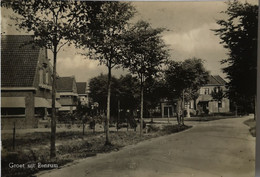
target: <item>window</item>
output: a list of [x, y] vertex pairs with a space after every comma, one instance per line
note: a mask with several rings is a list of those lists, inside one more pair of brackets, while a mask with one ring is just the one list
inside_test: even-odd
[[209, 88], [205, 88], [204, 93], [205, 95], [209, 95]]
[[5, 116], [12, 115], [25, 115], [25, 108], [1, 108], [1, 115]]
[[218, 107], [221, 108], [222, 108], [223, 105], [222, 102], [223, 101], [219, 101], [218, 103]]
[[49, 82], [49, 73], [47, 71], [45, 74], [45, 84], [47, 84], [48, 86]]

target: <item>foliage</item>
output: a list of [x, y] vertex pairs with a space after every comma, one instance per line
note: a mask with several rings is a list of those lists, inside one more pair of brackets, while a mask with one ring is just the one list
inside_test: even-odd
[[136, 109], [138, 105], [138, 99], [140, 96], [138, 89], [139, 84], [137, 79], [131, 75], [130, 74], [126, 74], [128, 75], [122, 76], [118, 79], [119, 83], [119, 89], [120, 95], [119, 93], [120, 104], [120, 108], [123, 109], [128, 110], [126, 109], [132, 110]]
[[123, 63], [123, 67], [127, 68], [133, 75], [137, 75], [140, 82], [140, 85], [141, 107], [140, 111], [141, 125], [140, 124], [141, 129], [140, 131], [142, 136], [142, 128], [143, 120], [142, 122], [143, 114], [143, 103], [144, 87], [144, 83], [148, 77], [155, 77], [161, 69], [163, 64], [168, 58], [168, 51], [164, 42], [161, 37], [161, 33], [166, 29], [160, 28], [152, 28], [150, 24], [144, 21], [139, 21], [131, 27], [129, 31], [126, 32], [123, 39], [126, 51], [124, 51], [125, 55], [124, 61]]
[[[138, 84], [137, 79], [128, 74], [128, 75], [123, 76], [122, 74], [119, 79], [112, 76], [111, 79], [111, 114], [113, 115], [117, 115], [118, 104], [118, 100], [120, 100], [120, 108], [125, 110], [130, 109], [128, 110], [133, 110], [137, 108], [138, 104], [139, 93], [137, 89]], [[106, 106], [107, 86], [107, 75], [102, 74], [98, 76], [90, 79], [89, 85], [90, 91], [90, 96], [93, 100], [94, 102], [98, 102], [99, 104], [99, 109], [104, 110], [105, 110]]]
[[188, 59], [182, 62], [170, 61], [168, 67], [168, 68], [165, 72], [165, 77], [167, 86], [169, 93], [169, 99], [179, 99], [182, 95], [184, 90], [185, 101], [189, 101], [198, 97], [198, 91], [200, 87], [208, 82], [209, 73], [206, 70], [203, 65], [203, 61], [200, 59], [194, 58], [192, 59]]
[[[229, 90], [228, 94], [231, 99], [239, 105], [243, 105], [246, 100], [247, 103], [249, 99], [252, 103], [256, 92], [256, 82], [257, 60], [257, 40], [258, 18], [258, 6], [247, 3], [242, 4], [238, 1], [230, 2], [229, 1], [227, 10], [222, 13], [227, 14], [228, 18], [226, 19], [218, 20], [217, 23], [221, 27], [218, 29], [214, 29], [215, 33], [219, 36], [224, 47], [228, 49], [228, 58], [222, 60], [223, 64], [228, 65], [222, 69], [226, 73], [229, 80], [228, 86]], [[241, 99], [241, 97], [245, 97], [247, 99]]]
[[211, 93], [211, 95], [213, 99], [213, 100], [220, 101], [226, 96], [223, 90], [219, 87], [214, 87], [214, 88]]
[[[108, 80], [107, 75], [101, 74], [98, 76], [90, 79], [89, 84], [89, 88], [90, 92], [89, 96], [93, 99], [94, 102], [98, 102], [99, 104], [99, 109], [101, 110], [105, 110], [107, 105], [107, 101], [106, 103], [107, 97], [107, 92]], [[112, 105], [115, 106], [117, 105], [118, 95], [119, 97], [120, 90], [119, 88], [120, 84], [118, 79], [112, 76], [111, 79], [111, 97], [113, 102]]]
[[133, 6], [128, 2], [107, 2], [102, 5], [102, 12], [98, 14], [95, 18], [95, 24], [92, 26], [87, 28], [86, 31], [89, 31], [90, 33], [85, 35], [81, 35], [81, 39], [77, 44], [85, 47], [89, 51], [85, 55], [91, 58], [89, 59], [98, 60], [102, 64], [112, 68], [119, 64], [123, 56], [122, 50], [123, 45], [122, 44], [122, 36], [127, 29], [127, 25], [129, 21], [133, 16], [135, 14], [135, 10]]
[[163, 76], [160, 77], [152, 78], [151, 77], [145, 80], [147, 81], [144, 84], [145, 89], [144, 96], [144, 116], [146, 117], [150, 117], [154, 116], [155, 113], [151, 111], [156, 108], [163, 99], [167, 98], [167, 94], [168, 90], [167, 89], [165, 80]]
[[[11, 8], [18, 16], [11, 18], [16, 21], [16, 25], [18, 30], [22, 29], [28, 32], [32, 32], [34, 36], [34, 43], [41, 46], [50, 49], [53, 53], [56, 45], [58, 52], [63, 45], [69, 41], [74, 39], [78, 34], [82, 33], [82, 25], [81, 20], [87, 19], [91, 19], [90, 17], [99, 12], [102, 4], [101, 2], [96, 3], [92, 2], [68, 1], [62, 1], [40, 0], [15, 0], [11, 1], [2, 1], [2, 6], [7, 8]], [[86, 26], [91, 26], [91, 20]]]
[[109, 135], [109, 126], [110, 112], [111, 76], [111, 71], [114, 67], [119, 65], [121, 60], [123, 57], [124, 45], [122, 45], [122, 34], [126, 31], [129, 20], [134, 16], [135, 10], [133, 6], [128, 2], [113, 2], [108, 2], [103, 4], [101, 8], [103, 13], [98, 14], [95, 18], [95, 24], [85, 30], [90, 31], [87, 35], [81, 37], [81, 40], [78, 41], [78, 44], [88, 48], [87, 56], [91, 59], [99, 60], [100, 64], [104, 64], [107, 66], [108, 70], [107, 99], [107, 109], [106, 113], [107, 117], [106, 122], [106, 144], [110, 144]]
[[155, 76], [161, 68], [163, 63], [168, 60], [168, 51], [164, 42], [161, 37], [161, 33], [166, 29], [160, 28], [152, 28], [150, 24], [144, 21], [139, 21], [134, 25], [125, 33], [124, 38], [125, 46], [126, 44], [125, 59], [123, 65], [126, 68], [133, 74], [138, 76], [139, 78], [144, 77], [145, 79], [149, 77]]

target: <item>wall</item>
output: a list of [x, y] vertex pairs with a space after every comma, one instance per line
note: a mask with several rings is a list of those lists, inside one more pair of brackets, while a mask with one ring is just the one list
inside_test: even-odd
[[24, 118], [20, 117], [19, 118], [15, 117], [11, 118], [1, 117], [1, 128], [4, 129], [12, 129], [15, 122], [16, 128], [37, 128], [38, 124], [38, 119], [34, 117], [34, 93], [31, 91], [2, 91], [1, 94], [2, 97], [25, 97], [25, 107], [26, 105], [25, 112], [25, 116]]

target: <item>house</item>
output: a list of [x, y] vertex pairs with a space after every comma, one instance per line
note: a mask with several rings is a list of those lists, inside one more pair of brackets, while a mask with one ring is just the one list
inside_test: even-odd
[[60, 111], [67, 112], [71, 112], [75, 111], [78, 104], [78, 99], [77, 86], [76, 81], [74, 76], [69, 76], [67, 77], [59, 77], [57, 80], [57, 93], [59, 94], [60, 98], [59, 103], [60, 103], [62, 107], [58, 110]]
[[[230, 112], [230, 102], [228, 98], [224, 98], [220, 101], [214, 100], [211, 95], [211, 94], [215, 87], [217, 91], [218, 90], [222, 89], [224, 93], [227, 89], [226, 88], [226, 82], [221, 76], [217, 75], [213, 76], [214, 75], [210, 75], [208, 79], [208, 83], [203, 86], [199, 89], [199, 95], [197, 99], [195, 100], [190, 101], [189, 103], [185, 103], [185, 107], [186, 111], [188, 106], [190, 112], [194, 114], [203, 114], [222, 113], [226, 113]], [[164, 100], [160, 103], [161, 107], [161, 116], [164, 117], [171, 117], [175, 115], [176, 114], [176, 110], [177, 100], [174, 101], [176, 102], [173, 106], [172, 102], [166, 101], [168, 100]]]
[[212, 76], [214, 75], [210, 75], [208, 83], [200, 88], [199, 92], [199, 96], [196, 100], [196, 105], [191, 109], [194, 109], [195, 106], [197, 106], [197, 108], [196, 110], [200, 113], [207, 113], [211, 114], [212, 113], [216, 113], [220, 112], [221, 113], [225, 113], [230, 112], [230, 102], [228, 98], [224, 98], [220, 101], [214, 100], [211, 95], [214, 89], [219, 90], [227, 91], [226, 85], [226, 81], [221, 77], [218, 75]]
[[87, 83], [85, 82], [77, 82], [76, 84], [77, 88], [78, 98], [81, 105], [89, 106], [89, 100], [87, 88]]
[[[29, 35], [2, 35], [1, 38], [2, 43], [1, 44], [1, 117], [2, 129], [6, 129], [13, 128], [15, 123], [16, 128], [34, 128], [38, 127], [39, 120], [48, 118], [51, 108], [51, 99], [52, 83], [51, 74], [52, 72], [51, 65], [47, 57], [47, 49], [30, 43], [33, 39], [33, 36]], [[57, 108], [61, 105], [56, 101], [56, 106]]]

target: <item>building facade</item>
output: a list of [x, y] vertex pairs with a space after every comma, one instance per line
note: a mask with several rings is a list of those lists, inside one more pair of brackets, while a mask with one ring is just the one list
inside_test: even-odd
[[68, 112], [72, 113], [75, 111], [78, 104], [78, 99], [77, 86], [76, 81], [74, 76], [70, 76], [66, 77], [59, 77], [57, 80], [57, 92], [59, 95], [60, 99], [59, 100], [60, 105], [61, 103], [61, 108], [59, 108], [59, 111]]
[[[224, 97], [221, 101], [215, 100], [213, 99], [212, 95], [211, 95], [214, 89], [219, 90], [221, 89], [224, 92], [228, 91], [227, 90], [226, 85], [226, 81], [218, 75], [212, 76], [214, 75], [210, 75], [208, 79], [208, 83], [203, 86], [199, 89], [199, 95], [197, 99], [184, 104], [184, 108], [185, 110], [193, 115], [209, 114], [220, 113], [226, 113], [230, 112], [230, 103], [229, 99]], [[176, 115], [176, 110], [177, 100], [175, 101], [176, 103], [175, 104], [169, 103], [171, 102], [165, 101], [161, 102], [161, 113], [162, 117], [171, 117]]]
[[78, 99], [81, 105], [88, 106], [89, 106], [89, 99], [88, 94], [87, 83], [85, 82], [78, 82], [76, 83], [77, 87]]
[[[230, 112], [230, 103], [229, 99], [224, 97], [222, 100], [218, 101], [219, 100], [214, 100], [211, 94], [215, 88], [217, 91], [221, 89], [224, 92], [228, 91], [227, 90], [226, 85], [226, 81], [218, 75], [214, 76], [210, 75], [208, 83], [205, 86], [201, 87], [199, 91], [199, 96], [195, 103], [196, 104], [197, 108], [196, 109], [198, 112], [200, 114], [207, 113], [205, 114], [220, 113], [225, 113]], [[194, 103], [190, 103], [193, 104], [195, 104]]]
[[[2, 35], [1, 54], [1, 117], [2, 129], [7, 129], [11, 128], [15, 125], [16, 128], [37, 128], [40, 119], [46, 119], [49, 115], [51, 108], [51, 97], [52, 83], [51, 74], [52, 72], [51, 65], [47, 57], [47, 48], [41, 48], [31, 43], [33, 36], [27, 35]], [[57, 109], [60, 105], [56, 101]]]

